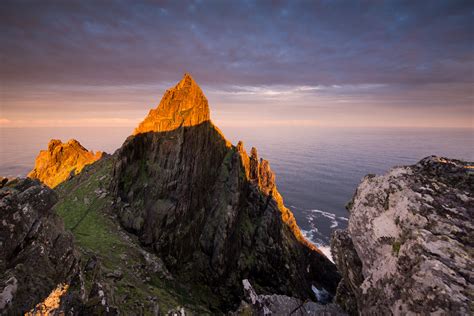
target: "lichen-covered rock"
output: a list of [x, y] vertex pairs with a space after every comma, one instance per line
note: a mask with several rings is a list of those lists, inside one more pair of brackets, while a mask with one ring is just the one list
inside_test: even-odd
[[236, 311], [230, 314], [235, 316], [244, 315], [253, 315], [258, 316], [263, 315], [286, 316], [291, 315], [298, 316], [302, 315], [327, 316], [340, 316], [347, 315], [340, 307], [334, 304], [328, 304], [324, 305], [309, 301], [303, 301], [297, 298], [281, 295], [274, 294], [266, 295], [259, 295], [257, 294], [248, 280], [245, 279], [242, 281], [244, 293], [244, 299]]
[[118, 215], [123, 227], [139, 236], [141, 242], [161, 256], [170, 272], [192, 282], [207, 285], [220, 298], [219, 310], [231, 310], [238, 304], [242, 295], [241, 279], [249, 279], [259, 291], [289, 295], [305, 299], [316, 299], [312, 290], [313, 285], [334, 294], [339, 278], [334, 265], [315, 247], [304, 239], [290, 210], [286, 208], [275, 184], [275, 178], [267, 161], [258, 159], [257, 149], [253, 149], [249, 158], [241, 142], [234, 147], [211, 122], [206, 99], [197, 85], [188, 74], [175, 88], [166, 93], [158, 108], [153, 110], [117, 152], [111, 191], [115, 196]]
[[464, 315], [473, 314], [474, 288], [473, 282], [474, 226], [474, 185], [473, 164], [460, 161], [431, 156], [412, 166], [394, 168], [384, 176], [365, 176], [348, 207], [351, 213], [347, 232], [337, 232], [333, 235], [332, 246], [333, 257], [343, 277], [335, 300], [352, 313], [371, 314], [392, 314], [396, 315], [417, 314]]
[[0, 189], [0, 314], [15, 315], [21, 314], [30, 310], [44, 299], [60, 284], [66, 284], [78, 272], [78, 256], [74, 248], [72, 235], [64, 231], [61, 219], [50, 210], [57, 200], [56, 193], [36, 180], [28, 179], [14, 179], [9, 181]]
[[40, 151], [36, 159], [34, 168], [28, 175], [29, 178], [38, 179], [50, 187], [53, 188], [70, 177], [71, 174], [76, 175], [87, 165], [96, 161], [102, 157], [103, 153], [99, 151], [95, 153], [84, 148], [77, 140], [71, 139], [66, 143], [62, 143], [61, 140], [53, 139], [48, 144], [48, 149]]

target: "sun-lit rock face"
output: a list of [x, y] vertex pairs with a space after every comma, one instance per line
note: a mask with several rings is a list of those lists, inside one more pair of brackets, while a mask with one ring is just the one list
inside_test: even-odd
[[275, 177], [267, 160], [259, 159], [255, 147], [248, 156], [242, 143], [234, 147], [211, 122], [207, 102], [200, 89], [188, 74], [177, 86], [166, 93], [158, 108], [151, 113], [117, 152], [111, 191], [115, 196], [118, 216], [123, 226], [138, 236], [141, 242], [162, 257], [168, 269], [174, 274], [201, 285], [206, 285], [219, 296], [221, 310], [234, 309], [242, 296], [242, 279], [249, 279], [258, 290], [295, 296], [304, 299], [311, 298], [316, 300], [312, 290], [313, 285], [333, 293], [339, 278], [334, 265], [315, 247], [304, 239], [290, 210], [286, 208], [275, 184]]
[[25, 316], [48, 315], [54, 315], [54, 312], [58, 311], [60, 304], [62, 298], [67, 292], [69, 288], [69, 284], [59, 284], [49, 295], [46, 299], [40, 303], [36, 305], [33, 309], [23, 315]]
[[179, 127], [194, 126], [210, 120], [208, 102], [200, 88], [189, 74], [185, 74], [182, 80], [173, 88], [166, 91], [158, 107], [150, 111], [148, 115], [139, 125], [134, 131], [134, 135], [141, 133], [152, 132], [161, 132], [174, 130]]
[[336, 301], [352, 314], [371, 315], [472, 315], [474, 252], [474, 184], [473, 163], [431, 156], [412, 166], [395, 167], [383, 176], [368, 175], [362, 181], [348, 207], [351, 213], [347, 230], [335, 232], [332, 239], [332, 251], [334, 259], [343, 277], [337, 291]]
[[95, 153], [84, 148], [77, 140], [71, 139], [66, 143], [62, 143], [61, 140], [53, 139], [48, 144], [48, 149], [40, 151], [40, 152], [36, 159], [34, 168], [27, 176], [31, 178], [38, 179], [50, 187], [53, 188], [68, 178], [72, 172], [77, 175], [85, 166], [94, 162], [101, 158], [103, 153], [99, 151]]

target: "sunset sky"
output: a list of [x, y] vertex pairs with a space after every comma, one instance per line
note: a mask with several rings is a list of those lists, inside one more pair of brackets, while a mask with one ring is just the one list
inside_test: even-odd
[[379, 126], [442, 127], [474, 127], [474, 1], [468, 1], [310, 1], [304, 2], [254, 1], [7, 1], [0, 1], [0, 78], [1, 88], [0, 127], [40, 126], [135, 126], [151, 108], [156, 107], [164, 91], [180, 80], [184, 72], [189, 72], [200, 85], [209, 100], [213, 119], [219, 125], [265, 125]]

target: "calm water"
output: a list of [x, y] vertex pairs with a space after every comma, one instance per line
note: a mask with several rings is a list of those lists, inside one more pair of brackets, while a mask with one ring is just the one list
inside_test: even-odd
[[[259, 156], [268, 160], [276, 174], [276, 181], [287, 206], [292, 209], [301, 228], [306, 236], [315, 243], [327, 247], [332, 229], [346, 227], [348, 214], [344, 206], [351, 197], [361, 178], [368, 173], [382, 174], [395, 165], [413, 164], [424, 157], [432, 154], [465, 160], [474, 161], [474, 130], [450, 129], [386, 129], [295, 127], [281, 127], [235, 128], [221, 128], [228, 139], [236, 144], [238, 140], [243, 140], [248, 153], [252, 145], [258, 148]], [[32, 168], [36, 156], [40, 149], [45, 149], [50, 138], [58, 138], [64, 141], [75, 137], [88, 149], [105, 151], [111, 153], [117, 149], [131, 132], [132, 128], [31, 128], [17, 129], [0, 128], [0, 175], [23, 176]]]

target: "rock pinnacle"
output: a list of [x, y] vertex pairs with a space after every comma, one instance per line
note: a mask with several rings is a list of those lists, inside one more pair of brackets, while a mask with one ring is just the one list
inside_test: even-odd
[[152, 109], [147, 116], [134, 131], [133, 135], [149, 132], [157, 132], [170, 131], [180, 127], [191, 126], [195, 126], [210, 120], [210, 113], [207, 99], [198, 85], [188, 73], [185, 73], [181, 81], [173, 88], [166, 91], [160, 103], [156, 109]]

